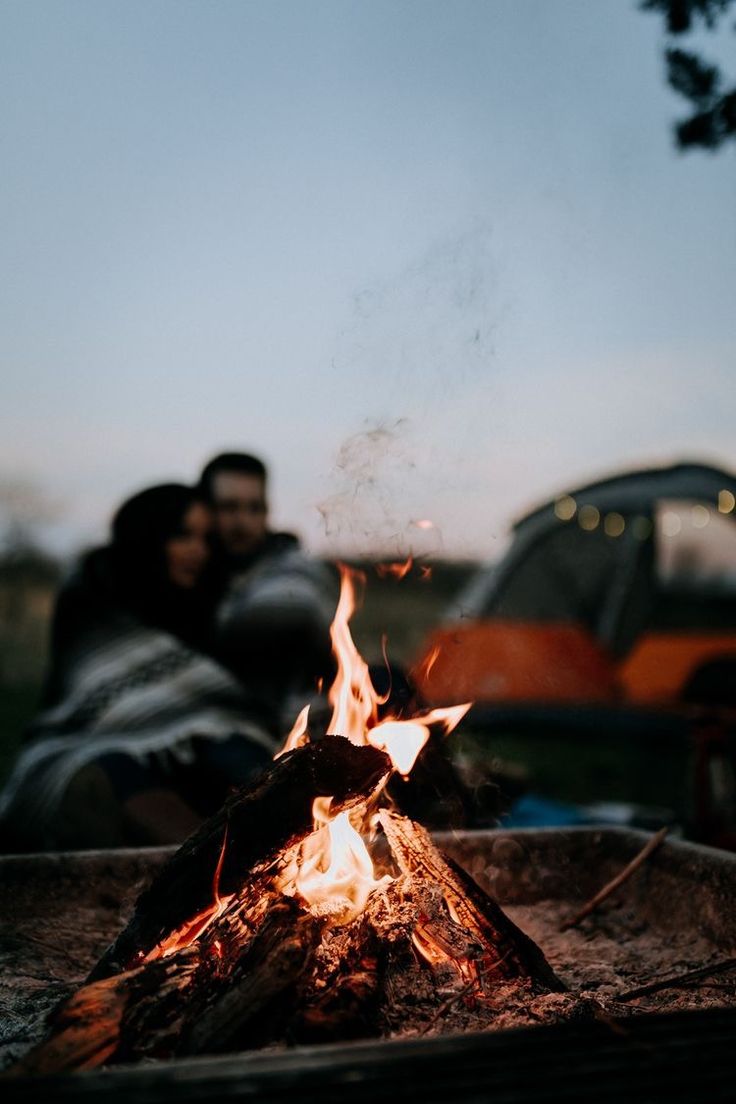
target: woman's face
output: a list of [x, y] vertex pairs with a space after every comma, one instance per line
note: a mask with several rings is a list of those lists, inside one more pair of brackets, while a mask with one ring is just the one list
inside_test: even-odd
[[195, 501], [184, 514], [179, 532], [168, 540], [164, 545], [168, 577], [171, 583], [178, 587], [189, 589], [196, 585], [210, 556], [210, 547], [209, 540], [212, 527], [212, 518], [210, 512], [204, 504]]

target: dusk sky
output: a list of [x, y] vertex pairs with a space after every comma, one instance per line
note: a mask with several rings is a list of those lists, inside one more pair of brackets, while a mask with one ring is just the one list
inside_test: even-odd
[[[77, 0], [15, 0], [0, 5], [1, 236], [4, 275], [0, 287], [3, 399], [0, 405], [0, 480], [30, 479], [59, 505], [59, 520], [47, 537], [63, 552], [103, 536], [112, 510], [127, 495], [153, 482], [193, 479], [213, 452], [234, 448], [259, 453], [271, 466], [274, 524], [298, 530], [312, 550], [496, 555], [509, 521], [548, 496], [621, 467], [693, 457], [736, 468], [736, 181], [733, 152], [677, 154], [670, 127], [688, 108], [664, 83], [662, 19], [639, 12], [637, 0], [259, 0]], [[698, 41], [711, 56], [724, 56], [724, 45], [704, 34]]]

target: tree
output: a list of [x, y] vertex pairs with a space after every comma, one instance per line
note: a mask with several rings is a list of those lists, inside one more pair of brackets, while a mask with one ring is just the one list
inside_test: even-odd
[[41, 547], [38, 531], [58, 516], [58, 505], [31, 481], [14, 478], [5, 478], [0, 474], [0, 580], [4, 583], [12, 581], [17, 585], [24, 578], [47, 582], [55, 582], [58, 575], [58, 562]]
[[[675, 137], [680, 150], [701, 147], [714, 151], [728, 141], [736, 139], [736, 83], [726, 89], [724, 77], [717, 66], [709, 63], [696, 53], [669, 46], [665, 52], [668, 82], [673, 89], [688, 100], [694, 109], [691, 115], [675, 124]], [[734, 0], [641, 0], [641, 10], [659, 12], [665, 19], [667, 31], [672, 36], [685, 35], [702, 26], [712, 31], [718, 27]]]

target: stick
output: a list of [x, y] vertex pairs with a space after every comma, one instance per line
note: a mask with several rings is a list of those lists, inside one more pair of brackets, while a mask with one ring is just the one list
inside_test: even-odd
[[468, 983], [460, 990], [445, 1001], [426, 1025], [419, 1034], [422, 1035], [427, 1034], [447, 1013], [454, 1005], [468, 996], [497, 968], [508, 957], [509, 951], [504, 957], [493, 964]]
[[563, 932], [576, 925], [583, 919], [589, 915], [612, 894], [633, 874], [662, 843], [668, 831], [668, 827], [665, 826], [652, 836], [644, 847], [626, 867], [599, 891], [570, 919], [561, 924], [559, 930]]
[[640, 987], [628, 991], [613, 998], [619, 1002], [631, 1001], [667, 988], [679, 987], [704, 978], [729, 971], [736, 968], [736, 958], [731, 958], [717, 963], [699, 968]]

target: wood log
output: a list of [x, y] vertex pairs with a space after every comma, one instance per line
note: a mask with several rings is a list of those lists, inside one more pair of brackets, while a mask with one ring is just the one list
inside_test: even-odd
[[51, 1020], [49, 1035], [12, 1070], [14, 1075], [47, 1074], [184, 1054], [217, 1053], [239, 1046], [255, 1047], [278, 1032], [294, 1011], [289, 996], [308, 968], [308, 960], [321, 938], [322, 923], [302, 911], [293, 900], [275, 896], [273, 890], [260, 900], [259, 916], [255, 917], [247, 901], [221, 918], [203, 938], [170, 956], [152, 960], [137, 968], [84, 986], [56, 1011]]
[[[369, 799], [391, 771], [390, 759], [377, 749], [357, 747], [341, 737], [328, 737], [281, 758], [255, 785], [234, 795], [217, 815], [184, 844], [139, 899], [133, 919], [91, 973], [87, 984], [51, 1015], [49, 1036], [15, 1068], [20, 1073], [92, 1068], [106, 1062], [224, 1049], [247, 1030], [248, 1024], [304, 973], [306, 960], [319, 939], [322, 925], [303, 913], [297, 902], [282, 897], [272, 882], [276, 860], [313, 830], [312, 806], [315, 796], [332, 796], [338, 810]], [[190, 941], [192, 920], [210, 911], [209, 923], [194, 942]], [[219, 858], [218, 897], [224, 910], [211, 916], [214, 896], [213, 881]], [[180, 929], [184, 932], [181, 948], [173, 947], [170, 935]]]
[[[177, 1030], [186, 1006], [186, 991], [201, 962], [199, 947], [195, 945], [173, 958], [158, 960], [143, 967], [83, 986], [51, 1015], [48, 1037], [35, 1047], [8, 1072], [6, 1076], [44, 1075], [95, 1068], [112, 1059], [120, 1047], [121, 1031], [126, 1011], [137, 1006], [154, 992], [160, 1005], [157, 1038]], [[166, 999], [173, 990], [177, 998], [172, 1003]]]
[[222, 1053], [234, 1049], [251, 1049], [280, 1036], [286, 1023], [294, 1013], [292, 997], [303, 975], [309, 972], [309, 962], [322, 936], [323, 922], [300, 910], [293, 900], [283, 898], [270, 905], [257, 934], [237, 959], [224, 984], [212, 988], [204, 1001], [192, 1001], [175, 1052], [182, 1054]]
[[367, 800], [385, 781], [393, 768], [387, 755], [371, 747], [357, 747], [342, 737], [330, 736], [282, 756], [253, 786], [239, 791], [178, 850], [147, 890], [140, 895], [132, 920], [89, 975], [89, 981], [102, 979], [138, 964], [160, 940], [206, 908], [212, 902], [214, 874], [226, 840], [218, 888], [222, 896], [238, 892], [254, 866], [265, 863], [311, 831], [313, 799], [318, 796], [333, 796], [333, 808], [339, 810]]
[[[457, 926], [477, 938], [483, 949], [482, 955], [498, 977], [509, 979], [528, 977], [544, 989], [561, 992], [567, 989], [551, 968], [540, 948], [512, 922], [500, 907], [462, 868], [439, 852], [424, 829], [412, 821], [384, 809], [378, 815], [393, 857], [403, 873], [426, 886], [439, 888], [447, 906], [449, 918]], [[448, 940], [452, 945], [455, 934]]]
[[[328, 738], [281, 758], [258, 785], [239, 794], [178, 852], [138, 902], [134, 920], [106, 955], [93, 978], [54, 1014], [50, 1036], [17, 1067], [15, 1073], [49, 1073], [119, 1062], [249, 1048], [289, 1039], [336, 1040], [399, 1031], [406, 1013], [431, 1026], [447, 998], [466, 991], [484, 999], [483, 978], [523, 983], [530, 994], [563, 989], [540, 950], [462, 870], [438, 852], [426, 831], [412, 821], [383, 809], [378, 816], [400, 875], [372, 894], [362, 915], [342, 926], [312, 916], [300, 900], [282, 896], [280, 874], [291, 853], [312, 829], [312, 805], [315, 795], [334, 796], [337, 808], [368, 801], [390, 772], [390, 760], [372, 748], [357, 748], [341, 738]], [[212, 875], [219, 869], [219, 889], [213, 901]], [[230, 825], [225, 852], [219, 832]]]

